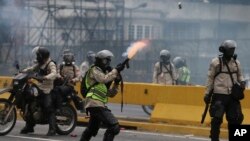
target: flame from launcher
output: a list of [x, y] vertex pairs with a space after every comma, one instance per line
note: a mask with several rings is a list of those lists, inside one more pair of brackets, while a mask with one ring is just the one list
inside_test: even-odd
[[130, 59], [134, 57], [137, 53], [139, 51], [143, 49], [149, 45], [150, 41], [148, 40], [140, 40], [138, 41], [137, 41], [131, 44], [127, 49], [127, 50], [123, 55], [123, 56], [127, 55], [127, 58]]

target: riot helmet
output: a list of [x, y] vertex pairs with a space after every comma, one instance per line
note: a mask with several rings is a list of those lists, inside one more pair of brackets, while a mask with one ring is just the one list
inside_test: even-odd
[[50, 55], [50, 53], [47, 48], [43, 47], [37, 47], [33, 49], [33, 52], [37, 53], [36, 54], [36, 59], [39, 65], [43, 65], [48, 59]]
[[90, 63], [88, 64], [93, 64], [94, 63], [96, 54], [92, 51], [88, 51], [87, 54], [87, 61]]
[[73, 53], [67, 53], [63, 55], [63, 60], [66, 66], [67, 65], [71, 65], [75, 63], [74, 60], [75, 62], [74, 55]]
[[100, 68], [105, 70], [107, 68], [110, 66], [111, 58], [114, 56], [112, 52], [108, 50], [103, 50], [99, 51], [96, 55], [95, 60], [95, 65], [99, 66]]
[[174, 58], [173, 61], [174, 66], [177, 68], [183, 67], [185, 64], [185, 60], [182, 58], [178, 56]]
[[63, 55], [67, 54], [72, 53], [70, 49], [67, 49], [63, 50]]
[[233, 40], [226, 40], [220, 45], [219, 50], [219, 51], [223, 53], [223, 57], [225, 57], [225, 59], [229, 60], [234, 56], [235, 48], [237, 47], [237, 43]]
[[171, 56], [169, 51], [167, 50], [161, 50], [160, 53], [160, 61], [165, 64], [169, 64], [170, 62], [170, 58]]

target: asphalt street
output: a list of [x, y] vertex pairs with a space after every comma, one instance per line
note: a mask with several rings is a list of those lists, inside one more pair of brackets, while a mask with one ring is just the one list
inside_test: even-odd
[[[37, 125], [35, 128], [35, 132], [31, 134], [25, 134], [27, 135], [19, 134], [19, 133], [22, 128], [25, 124], [23, 121], [18, 121], [15, 127], [8, 135], [0, 137], [0, 141], [79, 141], [83, 130], [86, 128], [84, 127], [79, 127], [79, 126], [70, 134], [66, 136], [57, 135], [55, 136], [49, 137], [44, 134], [46, 134], [48, 130], [48, 126], [46, 125]], [[136, 131], [130, 130], [121, 130], [120, 134], [115, 138], [115, 141], [209, 141], [209, 138], [197, 137], [190, 135], [182, 135], [164, 134], [145, 132]], [[105, 131], [105, 129], [100, 129], [100, 130], [97, 136], [91, 139], [93, 140], [90, 141], [101, 141]]]
[[[0, 141], [79, 141], [82, 133], [85, 128], [85, 127], [78, 126], [72, 133], [66, 136], [58, 135], [50, 137], [46, 136], [46, 134], [48, 130], [48, 125], [36, 125], [34, 133], [25, 135], [19, 134], [20, 130], [22, 129], [25, 124], [24, 122], [19, 120], [16, 124], [14, 128], [8, 135], [0, 137]], [[135, 130], [131, 130], [121, 129], [121, 131], [119, 135], [115, 138], [115, 141], [209, 141], [209, 138], [200, 137], [196, 137], [192, 135], [186, 135], [168, 134], [154, 133], [137, 131]], [[110, 104], [109, 107], [115, 115], [121, 116], [129, 118], [133, 118], [135, 117], [143, 119], [148, 119], [149, 117], [148, 115], [144, 113], [141, 107], [142, 106], [130, 105], [124, 105], [124, 108], [122, 113], [120, 110], [120, 105], [118, 104]], [[105, 129], [100, 129], [98, 135], [90, 140], [93, 141], [101, 141], [105, 131]]]

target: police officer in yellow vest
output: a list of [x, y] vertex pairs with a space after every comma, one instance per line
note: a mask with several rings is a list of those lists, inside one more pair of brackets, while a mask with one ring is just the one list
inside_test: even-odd
[[[211, 126], [210, 135], [211, 141], [219, 141], [220, 127], [221, 126], [224, 114], [226, 114], [226, 118], [228, 122], [228, 126], [233, 124], [238, 125], [242, 123], [243, 119], [243, 115], [241, 107], [240, 101], [233, 98], [231, 92], [233, 84], [232, 81], [235, 83], [240, 83], [242, 88], [244, 89], [245, 85], [240, 63], [236, 58], [234, 54], [235, 50], [237, 46], [236, 42], [233, 40], [225, 40], [219, 48], [219, 51], [222, 52], [222, 56], [217, 57], [213, 58], [208, 71], [208, 75], [205, 94], [204, 99], [205, 103], [209, 103], [211, 98], [209, 93], [213, 93], [211, 103], [210, 110], [209, 110], [211, 118]], [[231, 73], [233, 80], [231, 80], [230, 73]]]
[[[118, 121], [111, 112], [105, 105], [108, 101], [108, 97], [113, 97], [117, 94], [118, 90], [119, 81], [118, 77], [118, 73], [124, 69], [124, 66], [120, 65], [119, 65], [114, 69], [110, 69], [112, 70], [108, 71], [108, 68], [110, 68], [111, 57], [113, 57], [113, 53], [108, 50], [102, 50], [96, 54], [96, 58], [95, 63], [94, 65], [90, 67], [89, 71], [87, 72], [87, 76], [86, 83], [87, 87], [91, 87], [86, 96], [85, 104], [85, 108], [87, 113], [90, 114], [90, 117], [88, 125], [81, 137], [80, 141], [88, 141], [90, 140], [92, 136], [96, 136], [100, 127], [101, 123], [105, 124], [107, 127], [107, 129], [104, 136], [103, 141], [113, 141], [114, 137], [120, 132], [120, 129]], [[109, 83], [113, 81], [113, 79], [115, 83], [109, 89]]]
[[173, 59], [173, 63], [177, 70], [178, 79], [177, 80], [177, 85], [186, 85], [190, 84], [190, 71], [186, 64], [186, 60], [183, 58], [178, 56]]

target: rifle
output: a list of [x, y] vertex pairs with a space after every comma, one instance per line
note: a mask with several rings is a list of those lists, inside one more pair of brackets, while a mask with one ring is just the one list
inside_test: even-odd
[[127, 58], [121, 63], [121, 64], [127, 68], [129, 68], [129, 60], [131, 59]]
[[204, 111], [202, 115], [201, 124], [203, 124], [207, 113], [208, 111], [211, 100], [212, 95], [213, 93], [213, 89], [209, 92], [208, 96], [209, 98], [209, 102], [207, 103], [206, 104]]

